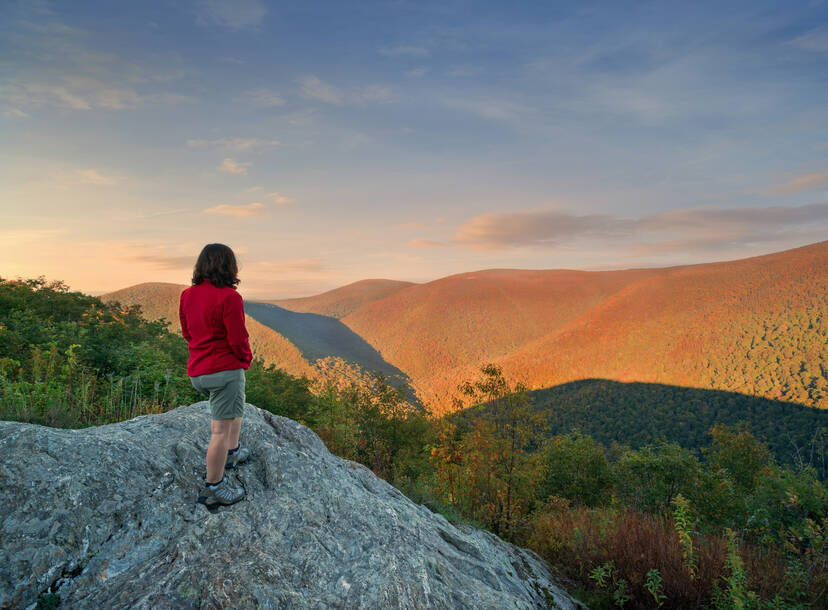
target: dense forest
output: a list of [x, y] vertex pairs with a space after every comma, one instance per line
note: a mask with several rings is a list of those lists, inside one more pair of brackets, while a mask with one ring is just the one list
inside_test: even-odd
[[[505, 377], [500, 367], [487, 364], [458, 386], [451, 410], [487, 405], [470, 411], [475, 417], [431, 418], [411, 404], [379, 374], [371, 387], [349, 383], [317, 383], [255, 360], [248, 371], [247, 400], [254, 405], [304, 423], [316, 431], [333, 453], [365, 464], [409, 496], [451, 519], [486, 528], [507, 540], [534, 549], [551, 563], [566, 588], [593, 607], [758, 608], [825, 607], [828, 596], [827, 556], [828, 490], [809, 461], [777, 456], [760, 434], [773, 441], [774, 432], [748, 417], [744, 425], [717, 420], [714, 407], [734, 398], [694, 397], [712, 411], [692, 423], [695, 431], [709, 425], [703, 436], [674, 437], [659, 429], [625, 444], [563, 417], [588, 402], [594, 410], [603, 393], [623, 409], [622, 429], [633, 431], [634, 397], [653, 393], [651, 404], [660, 396], [666, 408], [650, 410], [665, 424], [681, 401], [695, 396], [659, 387], [614, 388], [601, 381], [536, 395]], [[165, 323], [144, 320], [139, 308], [71, 292], [64, 283], [40, 279], [0, 281], [0, 418], [66, 427], [95, 425], [166, 410], [202, 399], [192, 388], [186, 375], [187, 346], [181, 337], [168, 331]], [[797, 410], [785, 430], [811, 421]], [[549, 430], [549, 412], [556, 413], [558, 429]]]
[[[638, 448], [657, 441], [672, 442], [696, 451], [711, 442], [710, 429], [717, 423], [740, 425], [766, 443], [780, 462], [787, 465], [805, 463], [814, 467], [823, 480], [828, 473], [825, 452], [828, 433], [828, 411], [785, 402], [732, 392], [636, 382], [625, 383], [603, 379], [585, 379], [542, 390], [530, 391], [529, 397], [534, 410], [543, 414], [549, 436], [577, 430], [608, 447], [616, 443]], [[459, 412], [458, 417], [471, 418], [496, 405], [482, 404]]]

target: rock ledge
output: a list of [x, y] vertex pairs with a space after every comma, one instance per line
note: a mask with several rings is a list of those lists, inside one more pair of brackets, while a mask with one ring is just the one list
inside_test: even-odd
[[248, 491], [243, 502], [211, 512], [195, 501], [209, 435], [209, 406], [203, 401], [160, 414], [82, 430], [64, 430], [14, 422], [0, 422], [0, 480], [3, 484], [0, 514], [0, 607], [33, 607], [42, 593], [58, 594], [63, 608], [199, 608], [222, 607], [310, 608], [573, 608], [581, 606], [556, 585], [545, 563], [535, 553], [510, 544], [485, 531], [450, 524], [445, 518], [414, 502], [360, 464], [333, 456], [314, 432], [294, 421], [246, 404], [241, 439], [251, 449], [251, 461], [227, 474]]

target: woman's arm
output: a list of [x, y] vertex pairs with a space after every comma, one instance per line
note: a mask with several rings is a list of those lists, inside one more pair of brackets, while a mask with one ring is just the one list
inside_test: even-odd
[[235, 355], [242, 361], [249, 365], [252, 360], [252, 354], [249, 343], [245, 322], [245, 318], [243, 306], [243, 300], [240, 294], [234, 291], [224, 300], [223, 319], [227, 332], [227, 339]]
[[183, 294], [179, 302], [179, 316], [182, 335], [188, 343], [191, 341], [191, 336], [187, 324], [186, 317], [184, 313], [183, 304]]

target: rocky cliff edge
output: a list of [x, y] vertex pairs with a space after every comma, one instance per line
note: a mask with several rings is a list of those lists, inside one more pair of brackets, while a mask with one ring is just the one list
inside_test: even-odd
[[580, 605], [555, 584], [546, 564], [534, 553], [510, 544], [483, 530], [455, 525], [413, 501], [360, 464], [333, 456], [312, 430], [291, 420], [246, 404], [241, 440], [251, 451], [251, 460], [227, 474], [246, 489], [247, 497], [239, 504], [210, 511], [196, 501], [209, 433], [209, 404], [200, 402], [164, 413], [88, 429], [66, 430], [13, 422], [0, 422], [0, 608], [34, 607], [44, 593], [59, 597], [61, 608], [199, 608], [222, 607], [297, 608], [574, 608]]

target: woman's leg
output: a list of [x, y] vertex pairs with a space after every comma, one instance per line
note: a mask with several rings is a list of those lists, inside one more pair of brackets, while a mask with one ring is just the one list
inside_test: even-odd
[[[213, 419], [211, 422], [211, 439], [207, 451], [206, 460], [207, 478], [207, 482], [213, 484], [222, 480], [228, 450], [235, 448], [236, 444], [230, 445], [230, 438], [234, 419], [227, 419], [219, 420]], [[235, 437], [238, 438], [238, 430]]]
[[239, 442], [240, 429], [242, 420], [240, 416], [227, 421], [231, 422], [229, 434], [228, 445], [228, 450], [233, 450], [238, 446]]

